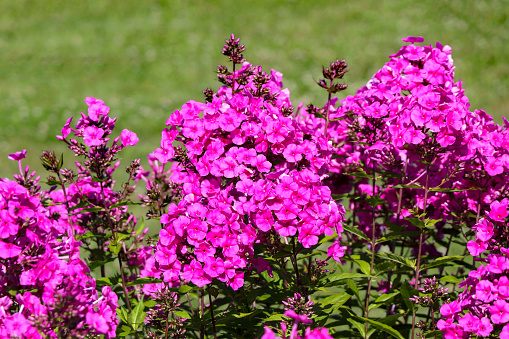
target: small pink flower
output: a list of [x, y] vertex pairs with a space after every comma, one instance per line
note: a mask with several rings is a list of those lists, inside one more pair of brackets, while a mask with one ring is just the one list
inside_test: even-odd
[[15, 245], [11, 243], [6, 243], [0, 240], [0, 258], [4, 258], [5, 259], [18, 256], [22, 251], [21, 247]]
[[25, 158], [27, 151], [25, 148], [23, 151], [18, 152], [11, 154], [8, 155], [8, 159], [11, 160], [18, 161]]
[[84, 129], [83, 134], [83, 139], [84, 143], [88, 146], [98, 146], [102, 144], [104, 140], [103, 141], [102, 137], [104, 134], [104, 130], [100, 128], [93, 126], [89, 126]]
[[135, 133], [126, 129], [124, 129], [121, 133], [121, 141], [124, 147], [128, 146], [132, 146], [136, 145], [139, 141], [139, 139]]

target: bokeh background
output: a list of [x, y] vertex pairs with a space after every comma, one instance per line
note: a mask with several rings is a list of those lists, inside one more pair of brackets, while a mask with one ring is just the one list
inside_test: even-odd
[[0, 0], [0, 177], [10, 176], [17, 171], [17, 163], [7, 160], [7, 154], [24, 149], [29, 150], [24, 164], [41, 171], [38, 160], [43, 149], [64, 153], [67, 164], [73, 160], [73, 154], [54, 138], [68, 117], [75, 116], [75, 122], [87, 107], [83, 100], [87, 96], [101, 98], [111, 107], [110, 116], [118, 117], [117, 134], [125, 127], [135, 131], [141, 139], [140, 144], [121, 153], [126, 165], [133, 158], [147, 159], [145, 155], [157, 147], [168, 115], [188, 100], [203, 100], [202, 89], [218, 87], [215, 75], [216, 66], [227, 61], [220, 53], [224, 40], [234, 33], [247, 45], [245, 56], [250, 62], [262, 65], [267, 72], [272, 68], [283, 73], [285, 86], [289, 88], [295, 105], [302, 101], [322, 105], [326, 97], [314, 82], [320, 78], [322, 66], [338, 58], [347, 60], [350, 71], [344, 79], [351, 86], [345, 94], [352, 94], [372, 76], [403, 43], [400, 38], [408, 36], [423, 36], [427, 45], [439, 41], [452, 47], [457, 79], [462, 79], [472, 109], [485, 109], [499, 124], [509, 108], [509, 0], [475, 1], [470, 0], [410, 1], [358, 0], [354, 1], [224, 0], [205, 1], [191, 0], [98, 1], [94, 0], [18, 0], [14, 1]]

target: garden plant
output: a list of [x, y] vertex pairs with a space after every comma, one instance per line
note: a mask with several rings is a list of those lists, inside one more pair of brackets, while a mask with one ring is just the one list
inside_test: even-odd
[[407, 37], [405, 43], [356, 95], [341, 98], [348, 65], [339, 59], [324, 67], [317, 85], [323, 88], [325, 104], [294, 104], [279, 71], [264, 71], [244, 59], [245, 46], [232, 35], [221, 50], [229, 63], [216, 69], [220, 88], [203, 90], [205, 100], [188, 102], [168, 116], [161, 133], [161, 141], [147, 157], [149, 168], [143, 168], [140, 159], [121, 164], [122, 150], [142, 142], [132, 130], [115, 131], [116, 118], [102, 99], [86, 97], [87, 112], [66, 121], [57, 138], [69, 147], [69, 155], [46, 151], [39, 157], [48, 173], [38, 174], [23, 166], [26, 150], [10, 154], [9, 159], [19, 162], [19, 174], [0, 180], [0, 338], [8, 338], [309, 338], [509, 338], [509, 228], [508, 224], [509, 122], [499, 126], [484, 110], [471, 111], [461, 81], [455, 80], [451, 46], [423, 44], [423, 38]]

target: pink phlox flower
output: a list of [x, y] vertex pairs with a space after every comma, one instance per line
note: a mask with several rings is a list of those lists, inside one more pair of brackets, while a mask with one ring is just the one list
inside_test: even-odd
[[506, 270], [509, 269], [509, 262], [505, 256], [497, 255], [491, 255], [491, 259], [489, 255], [488, 258], [489, 260], [490, 258], [490, 262], [487, 266], [487, 270], [493, 273], [497, 274], [502, 273]]
[[275, 193], [281, 197], [286, 199], [291, 197], [292, 196], [294, 192], [298, 190], [299, 186], [294, 180], [293, 178], [287, 175], [283, 175], [280, 180], [280, 182], [275, 188]]
[[445, 68], [441, 65], [433, 60], [429, 59], [424, 65], [424, 70], [428, 71], [428, 77], [426, 78], [431, 84], [436, 86], [444, 84], [444, 82]]
[[491, 157], [487, 157], [487, 161], [484, 166], [484, 168], [486, 171], [490, 176], [494, 176], [500, 174], [504, 172], [504, 168], [503, 163], [499, 158], [493, 157], [489, 156]]
[[467, 313], [458, 321], [459, 325], [463, 328], [464, 331], [472, 332], [476, 331], [480, 321], [477, 317], [469, 313]]
[[204, 155], [204, 157], [208, 160], [215, 160], [219, 158], [224, 152], [224, 144], [223, 142], [219, 140], [215, 140], [210, 143], [206, 148], [207, 149]]
[[98, 146], [102, 144], [105, 140], [102, 139], [102, 138], [104, 134], [104, 130], [95, 126], [89, 126], [84, 129], [83, 134], [83, 139], [84, 143], [88, 146]]
[[16, 152], [8, 155], [8, 159], [11, 160], [18, 161], [24, 159], [26, 155], [27, 151], [25, 148], [23, 151]]
[[290, 162], [294, 163], [300, 161], [302, 158], [303, 150], [301, 147], [294, 144], [289, 144], [285, 149], [283, 153], [284, 156], [287, 161]]
[[283, 203], [281, 209], [277, 211], [275, 211], [275, 215], [281, 220], [288, 220], [295, 219], [299, 213], [302, 209], [302, 207], [298, 205], [296, 205], [290, 200], [283, 200]]
[[314, 322], [305, 315], [301, 315], [297, 314], [294, 310], [288, 310], [286, 311], [285, 311], [284, 315], [293, 319], [297, 321], [295, 322], [299, 322], [307, 324], [312, 324], [310, 323]]
[[509, 304], [504, 300], [498, 300], [494, 301], [493, 305], [489, 307], [489, 311], [491, 315], [491, 321], [495, 324], [501, 324], [509, 322]]
[[252, 166], [257, 168], [260, 172], [265, 173], [269, 172], [272, 165], [263, 154], [259, 154], [255, 158], [251, 160], [251, 164]]
[[494, 201], [490, 204], [490, 211], [488, 215], [492, 220], [497, 221], [504, 221], [508, 214], [507, 207], [507, 201], [505, 198], [502, 202]]
[[441, 307], [440, 312], [442, 316], [447, 318], [457, 313], [461, 312], [461, 307], [460, 303], [456, 300], [450, 303], [446, 304], [443, 304]]
[[174, 149], [171, 143], [161, 141], [161, 147], [156, 149], [153, 153], [153, 155], [156, 159], [157, 160], [164, 164], [171, 160], [174, 157], [175, 153]]
[[166, 126], [177, 126], [181, 125], [183, 118], [182, 114], [179, 110], [175, 110], [166, 121]]
[[212, 278], [216, 277], [220, 275], [224, 272], [225, 268], [224, 267], [224, 263], [223, 259], [219, 258], [216, 258], [209, 256], [205, 258], [205, 265], [204, 269], [207, 274]]
[[229, 279], [227, 283], [233, 290], [237, 290], [242, 287], [243, 287], [244, 283], [244, 272], [236, 272], [234, 277]]
[[344, 250], [340, 243], [335, 241], [328, 249], [327, 252], [328, 257], [332, 257], [334, 260], [339, 262], [341, 260], [340, 258], [344, 256]]
[[104, 101], [99, 99], [97, 99], [93, 97], [86, 97], [84, 101], [86, 102], [88, 106], [91, 106], [95, 104], [104, 104]]
[[276, 221], [274, 225], [274, 229], [277, 231], [280, 236], [285, 237], [294, 236], [297, 232], [297, 228], [295, 225], [295, 220], [292, 220], [288, 221]]
[[204, 135], [205, 131], [202, 120], [198, 119], [189, 120], [185, 119], [184, 122], [183, 126], [182, 133], [185, 137], [195, 140], [199, 140], [200, 137]]
[[509, 281], [508, 277], [504, 275], [499, 279], [497, 288], [499, 296], [503, 299], [508, 299], [509, 297]]
[[110, 110], [110, 108], [102, 103], [95, 103], [91, 105], [90, 105], [88, 109], [88, 115], [90, 119], [94, 121], [98, 121], [99, 120], [101, 116], [107, 116]]
[[467, 246], [467, 248], [469, 252], [472, 256], [478, 256], [488, 248], [487, 244], [485, 242], [478, 239], [479, 240], [473, 241], [468, 241]]
[[412, 121], [416, 124], [415, 125], [420, 127], [425, 125], [429, 120], [431, 115], [429, 111], [428, 110], [417, 107], [416, 107], [410, 113]]
[[321, 233], [319, 227], [315, 224], [311, 224], [305, 223], [300, 229], [298, 238], [299, 242], [301, 242], [304, 248], [309, 248], [312, 246], [317, 244], [319, 239], [318, 237]]
[[412, 127], [410, 127], [404, 132], [403, 137], [405, 142], [413, 144], [419, 144], [426, 137], [424, 133], [423, 133], [419, 130], [417, 130]]
[[495, 298], [495, 293], [497, 292], [496, 287], [490, 281], [486, 280], [482, 280], [476, 285], [475, 290], [475, 298], [486, 303], [488, 303], [494, 300]]
[[509, 339], [509, 324], [508, 324], [504, 326], [500, 334], [500, 339]]
[[132, 146], [136, 145], [139, 141], [139, 139], [135, 133], [126, 129], [124, 129], [121, 133], [121, 141], [124, 147], [128, 146]]
[[16, 257], [22, 252], [22, 248], [18, 246], [11, 243], [7, 243], [0, 240], [0, 258], [8, 259], [9, 258]]
[[445, 131], [441, 131], [437, 136], [437, 141], [439, 142], [440, 146], [445, 147], [452, 145], [453, 145], [456, 140], [456, 137], [450, 134]]
[[86, 316], [86, 321], [88, 325], [96, 331], [101, 334], [105, 334], [109, 331], [109, 327], [105, 319], [102, 315], [93, 312], [89, 312]]
[[483, 337], [486, 337], [490, 335], [493, 330], [493, 326], [490, 321], [489, 318], [485, 317], [481, 318], [476, 330], [474, 333]]
[[412, 44], [417, 42], [418, 43], [422, 43], [424, 41], [423, 37], [415, 37], [409, 36], [405, 38], [402, 38], [403, 41], [412, 43]]
[[0, 210], [0, 238], [5, 239], [11, 236], [12, 235], [16, 235], [18, 231], [19, 227], [17, 224], [12, 222], [13, 221], [6, 210], [2, 210], [1, 212]]
[[274, 220], [272, 214], [273, 213], [269, 210], [265, 209], [256, 213], [255, 218], [255, 223], [256, 225], [261, 231], [266, 232], [270, 230], [274, 223]]

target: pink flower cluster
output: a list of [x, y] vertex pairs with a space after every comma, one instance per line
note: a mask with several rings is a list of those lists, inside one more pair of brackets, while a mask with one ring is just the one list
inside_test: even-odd
[[[493, 201], [485, 218], [480, 219], [474, 228], [475, 230], [476, 240], [469, 241], [467, 246], [471, 255], [475, 257], [484, 264], [469, 273], [469, 277], [459, 285], [465, 289], [454, 302], [442, 305], [441, 313], [445, 320], [440, 320], [438, 324], [440, 329], [444, 331], [444, 338], [465, 338], [472, 334], [484, 337], [491, 335], [498, 334], [501, 339], [509, 339], [509, 242], [509, 232], [506, 220], [508, 204], [508, 200], [504, 199], [500, 201]], [[481, 256], [486, 253], [485, 257]]]
[[[13, 181], [0, 180], [0, 337], [39, 338], [47, 337], [56, 338], [63, 334], [74, 337], [89, 334], [104, 334], [107, 338], [114, 337], [118, 321], [116, 317], [117, 297], [108, 286], [102, 289], [102, 297], [98, 298], [95, 281], [89, 274], [90, 272], [85, 262], [80, 259], [79, 252], [80, 243], [72, 237], [72, 230], [67, 217], [63, 216], [59, 205], [44, 207], [41, 200], [45, 195], [33, 195], [24, 187]], [[62, 332], [57, 333], [55, 328]]]
[[312, 323], [312, 320], [308, 319], [305, 315], [298, 315], [294, 310], [289, 310], [284, 313], [284, 315], [293, 319], [294, 319], [294, 324], [292, 328], [289, 336], [286, 336], [287, 328], [285, 322], [281, 323], [281, 327], [282, 337], [276, 337], [276, 334], [269, 327], [265, 326], [265, 332], [261, 339], [330, 339], [334, 338], [327, 332], [329, 331], [325, 328], [316, 328], [312, 330], [308, 327], [305, 331], [304, 337], [298, 336], [298, 327], [299, 323], [308, 324]]
[[[215, 277], [235, 289], [243, 287], [244, 268], [251, 264], [263, 270], [269, 268], [264, 259], [255, 257], [253, 247], [254, 243], [273, 244], [275, 235], [287, 240], [293, 236], [305, 249], [316, 245], [321, 235], [341, 234], [344, 209], [331, 198], [330, 189], [322, 184], [321, 176], [326, 173], [331, 154], [330, 148], [325, 139], [299, 124], [288, 113], [291, 104], [288, 89], [282, 89], [281, 74], [273, 70], [269, 76], [259, 68], [246, 63], [234, 76], [246, 78], [245, 85], [240, 85], [233, 93], [231, 88], [221, 87], [209, 103], [189, 102], [173, 113], [167, 121], [168, 129], [163, 130], [161, 145], [150, 157], [163, 163], [176, 159], [170, 179], [182, 189], [182, 200], [171, 204], [161, 218], [163, 228], [160, 232], [154, 260], [149, 260], [146, 275], [157, 277], [162, 273], [165, 282], [190, 281], [199, 286], [209, 285]], [[341, 246], [335, 246], [332, 251], [335, 257], [343, 256]], [[185, 149], [173, 147], [175, 141], [180, 143]], [[261, 78], [266, 79], [261, 88], [257, 81]]]

